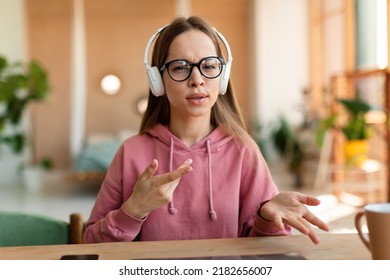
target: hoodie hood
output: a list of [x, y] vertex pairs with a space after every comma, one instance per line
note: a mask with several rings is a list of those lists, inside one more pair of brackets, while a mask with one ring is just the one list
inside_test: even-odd
[[[218, 127], [215, 129], [208, 135], [191, 147], [186, 146], [181, 140], [172, 134], [166, 126], [159, 124], [148, 130], [147, 133], [168, 147], [169, 151], [169, 169], [170, 173], [175, 168], [172, 165], [175, 152], [188, 152], [190, 151], [202, 153], [207, 153], [208, 157], [208, 167], [207, 171], [208, 175], [209, 201], [209, 215], [211, 220], [213, 221], [217, 220], [217, 214], [214, 208], [213, 197], [212, 174], [212, 154], [217, 152], [226, 144], [233, 140], [233, 136], [228, 136]], [[179, 211], [174, 207], [174, 199], [168, 204], [168, 210], [173, 216]]]

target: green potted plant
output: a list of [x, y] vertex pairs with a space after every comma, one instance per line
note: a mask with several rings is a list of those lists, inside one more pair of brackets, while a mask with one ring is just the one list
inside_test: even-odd
[[293, 174], [294, 178], [294, 185], [297, 189], [303, 186], [303, 168], [305, 157], [305, 151], [302, 142], [298, 136], [297, 132], [292, 127], [284, 116], [280, 116], [277, 123], [273, 128], [270, 135], [273, 145], [278, 153], [286, 162], [288, 166], [288, 170]]
[[[50, 89], [48, 75], [44, 68], [36, 61], [31, 61], [27, 63], [19, 62], [9, 63], [5, 57], [0, 56], [0, 144], [8, 145], [14, 153], [19, 154], [25, 151], [28, 145], [30, 152], [30, 156], [24, 166], [24, 170], [31, 166], [35, 167], [33, 169], [39, 170], [44, 164], [47, 168], [51, 166], [50, 162], [46, 159], [39, 161], [36, 156], [34, 141], [34, 134], [31, 128], [28, 134], [26, 128], [22, 125], [23, 116], [30, 103], [44, 101], [48, 96]], [[34, 120], [31, 120], [33, 129], [34, 124]]]
[[368, 139], [374, 134], [374, 130], [365, 120], [366, 113], [375, 108], [360, 98], [358, 93], [355, 99], [347, 99], [341, 98], [337, 100], [342, 106], [344, 110], [337, 114], [332, 114], [320, 122], [317, 131], [317, 142], [319, 146], [321, 146], [325, 132], [329, 129], [336, 129], [342, 132], [345, 138], [344, 145], [344, 151], [346, 160], [348, 164], [354, 163], [359, 165], [364, 160], [368, 157], [369, 147]]

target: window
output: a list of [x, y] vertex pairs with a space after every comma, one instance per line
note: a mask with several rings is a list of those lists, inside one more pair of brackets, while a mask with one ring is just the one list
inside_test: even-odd
[[387, 0], [356, 0], [356, 51], [357, 49], [356, 56], [356, 69], [369, 69], [378, 68], [383, 69], [388, 66], [388, 35], [387, 25], [388, 27], [387, 18]]

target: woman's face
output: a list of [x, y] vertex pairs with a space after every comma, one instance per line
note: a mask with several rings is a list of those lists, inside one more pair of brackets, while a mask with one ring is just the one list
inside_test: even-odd
[[[211, 109], [218, 97], [220, 77], [213, 79], [209, 79], [202, 76], [197, 67], [193, 67], [192, 72], [188, 79], [181, 82], [174, 81], [170, 77], [165, 69], [162, 74], [166, 94], [170, 104], [171, 117], [187, 118], [190, 117], [206, 117], [210, 118], [211, 114]], [[217, 56], [216, 48], [212, 40], [204, 33], [198, 30], [191, 30], [178, 35], [172, 42], [169, 48], [167, 60], [164, 62], [166, 63], [176, 59], [184, 59], [192, 63], [197, 63], [203, 58], [211, 56]]]

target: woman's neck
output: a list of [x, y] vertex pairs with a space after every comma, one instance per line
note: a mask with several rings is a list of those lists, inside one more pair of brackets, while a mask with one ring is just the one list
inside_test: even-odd
[[193, 146], [195, 144], [205, 137], [211, 133], [214, 128], [208, 119], [206, 122], [204, 118], [193, 118], [190, 120], [177, 120], [171, 121], [169, 125], [169, 129], [173, 135], [177, 137], [185, 144], [189, 147]]

